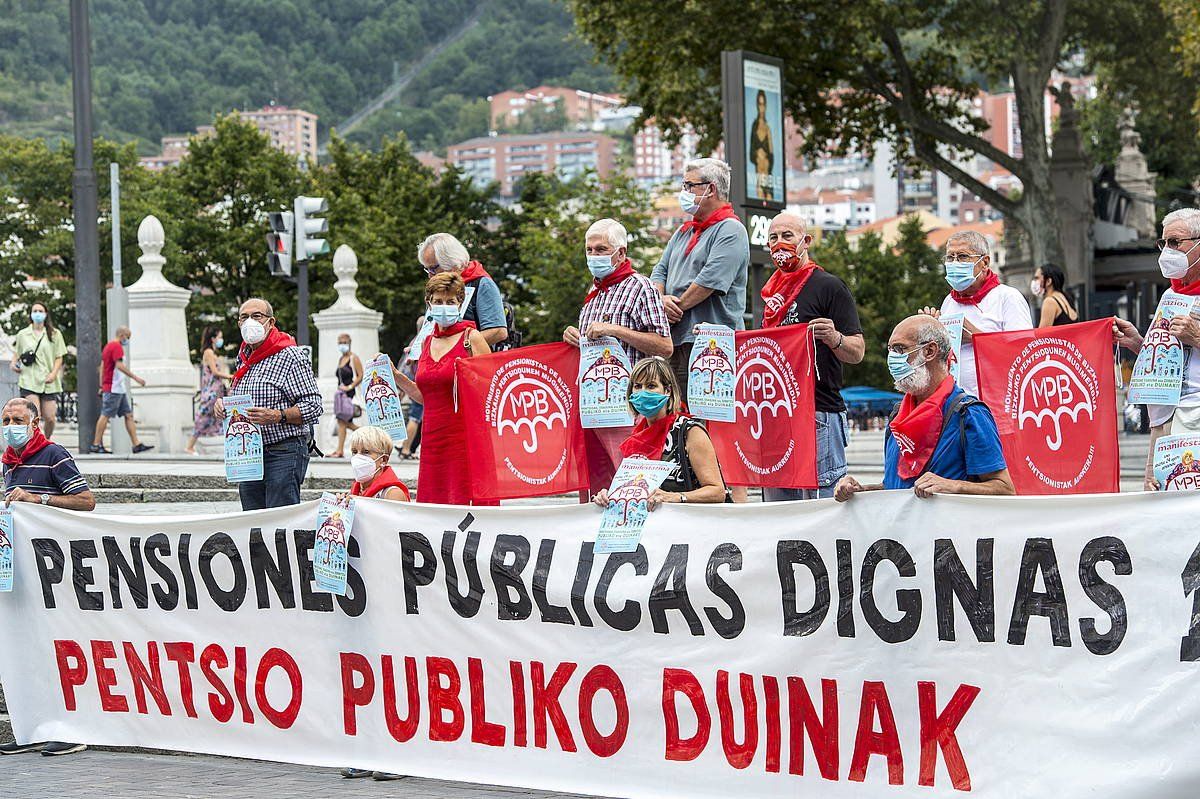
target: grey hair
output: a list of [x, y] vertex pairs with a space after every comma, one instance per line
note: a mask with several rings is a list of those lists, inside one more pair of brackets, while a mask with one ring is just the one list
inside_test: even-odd
[[417, 247], [418, 261], [428, 249], [432, 248], [437, 265], [443, 269], [452, 269], [461, 267], [467, 264], [470, 260], [469, 252], [459, 240], [449, 233], [434, 233], [427, 237]]
[[928, 321], [923, 321], [918, 328], [917, 333], [918, 347], [930, 343], [935, 343], [938, 347], [938, 360], [944, 364], [948, 363], [951, 348], [949, 335], [944, 325], [937, 319], [933, 317], [927, 317]]
[[614, 250], [628, 247], [628, 234], [624, 226], [619, 222], [610, 218], [604, 218], [596, 221], [586, 230], [585, 239], [597, 235], [603, 235]]
[[717, 196], [721, 199], [728, 199], [730, 187], [731, 169], [728, 163], [716, 158], [701, 158], [687, 161], [684, 166], [684, 172], [697, 171], [701, 181], [710, 182], [715, 186]]
[[991, 252], [990, 245], [987, 238], [981, 234], [975, 231], [963, 231], [951, 235], [947, 240], [946, 244], [947, 250], [953, 244], [965, 243], [970, 247], [972, 252], [982, 256], [991, 256]]
[[38, 403], [35, 402], [26, 397], [15, 397], [10, 399], [6, 405], [14, 402], [18, 402], [25, 405], [31, 415], [31, 422], [40, 418], [40, 409]]
[[273, 308], [269, 301], [259, 297], [251, 297], [242, 303], [242, 306], [251, 301], [260, 302], [265, 305], [268, 316], [274, 317], [274, 313]]
[[1200, 209], [1194, 208], [1181, 208], [1167, 214], [1164, 218], [1162, 224], [1164, 230], [1167, 225], [1177, 221], [1183, 222], [1187, 225], [1190, 235], [1195, 236], [1200, 236]]

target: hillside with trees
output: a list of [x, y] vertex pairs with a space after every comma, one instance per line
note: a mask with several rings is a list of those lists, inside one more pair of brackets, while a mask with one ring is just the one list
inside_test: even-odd
[[[98, 134], [119, 142], [134, 142], [143, 153], [154, 152], [161, 135], [188, 132], [236, 108], [257, 108], [270, 102], [301, 107], [319, 114], [322, 135], [382, 91], [402, 72], [452, 32], [482, 4], [479, 24], [437, 56], [396, 101], [367, 120], [350, 140], [375, 148], [384, 136], [402, 131], [418, 146], [434, 148], [486, 132], [488, 118], [482, 97], [506, 89], [558, 83], [594, 90], [611, 90], [614, 80], [606, 68], [595, 65], [592, 47], [574, 38], [572, 14], [553, 0], [281, 0], [93, 0], [91, 14], [96, 125]], [[69, 4], [27, 0], [0, 0], [0, 132], [27, 137], [70, 138]]]

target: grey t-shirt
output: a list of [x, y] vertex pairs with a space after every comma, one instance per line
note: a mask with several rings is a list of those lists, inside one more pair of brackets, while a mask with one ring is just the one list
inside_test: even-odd
[[731, 218], [720, 222], [704, 231], [690, 253], [685, 255], [685, 249], [691, 233], [677, 230], [668, 243], [659, 262], [652, 271], [651, 281], [665, 286], [665, 294], [681, 297], [692, 283], [711, 289], [715, 292], [701, 303], [683, 313], [682, 319], [670, 327], [673, 344], [677, 346], [694, 341], [693, 327], [699, 323], [721, 324], [736, 330], [744, 329], [744, 319], [749, 261], [749, 244], [747, 230], [739, 219]]
[[475, 293], [472, 301], [468, 302], [464, 318], [469, 321], [475, 322], [480, 331], [497, 328], [507, 328], [506, 324], [502, 296], [497, 284], [489, 277], [482, 277], [468, 285], [475, 287]]

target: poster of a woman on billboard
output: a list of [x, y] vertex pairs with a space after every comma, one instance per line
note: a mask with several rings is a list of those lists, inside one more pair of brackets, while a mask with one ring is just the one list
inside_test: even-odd
[[780, 92], [781, 75], [779, 67], [747, 59], [744, 63], [743, 79], [745, 110], [745, 118], [748, 122], [747, 139], [748, 158], [746, 164], [747, 175], [746, 182], [748, 199], [783, 203], [783, 170], [784, 166], [783, 135], [784, 131]]

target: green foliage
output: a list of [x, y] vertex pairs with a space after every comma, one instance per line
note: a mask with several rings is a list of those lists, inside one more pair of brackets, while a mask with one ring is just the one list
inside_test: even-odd
[[939, 307], [947, 292], [938, 251], [929, 246], [918, 218], [913, 216], [903, 221], [895, 248], [887, 248], [876, 234], [868, 233], [858, 240], [856, 248], [851, 248], [842, 233], [835, 234], [812, 249], [812, 256], [821, 266], [844, 280], [854, 295], [866, 343], [865, 358], [859, 365], [848, 367], [847, 382], [891, 390], [894, 385], [887, 368], [884, 346], [896, 324], [926, 306]]
[[630, 253], [635, 267], [648, 274], [650, 264], [646, 251], [653, 240], [647, 233], [649, 197], [630, 180], [619, 177], [606, 186], [598, 185], [593, 175], [587, 174], [565, 181], [533, 173], [522, 180], [520, 198], [521, 213], [507, 222], [514, 232], [521, 263], [520, 282], [527, 290], [531, 303], [521, 308], [520, 321], [530, 343], [560, 340], [564, 327], [576, 324], [581, 304], [593, 280], [586, 267], [584, 251], [585, 232], [592, 222], [605, 217], [619, 220], [630, 233]]
[[[0, 316], [0, 325], [12, 332], [24, 325], [28, 303], [37, 300], [45, 302], [69, 341], [73, 339], [75, 258], [72, 212], [73, 147], [50, 148], [45, 140], [0, 136], [0, 293], [11, 299]], [[122, 259], [126, 283], [140, 276], [136, 230], [142, 218], [151, 213], [161, 214], [163, 195], [150, 174], [138, 166], [133, 146], [121, 146], [99, 139], [94, 144], [100, 217], [99, 240], [102, 285], [111, 282], [112, 228], [108, 163], [117, 161], [121, 166], [122, 210], [121, 229]]]
[[[554, 0], [202, 0], [95, 0], [91, 5], [95, 110], [98, 132], [116, 140], [140, 139], [143, 153], [153, 152], [161, 135], [190, 131], [235, 108], [256, 108], [273, 101], [318, 113], [322, 131], [336, 125], [389, 86], [395, 70], [402, 72], [453, 31], [483, 2], [489, 3], [475, 29], [438, 55], [395, 104], [378, 112], [352, 140], [374, 147], [386, 136], [403, 131], [419, 148], [432, 149], [487, 132], [487, 115], [478, 111], [484, 97], [505, 89], [557, 82], [599, 91], [613, 87], [608, 69], [595, 65], [591, 46], [571, 38], [574, 18]], [[69, 135], [70, 81], [68, 3], [0, 0], [0, 131], [26, 135]]]

